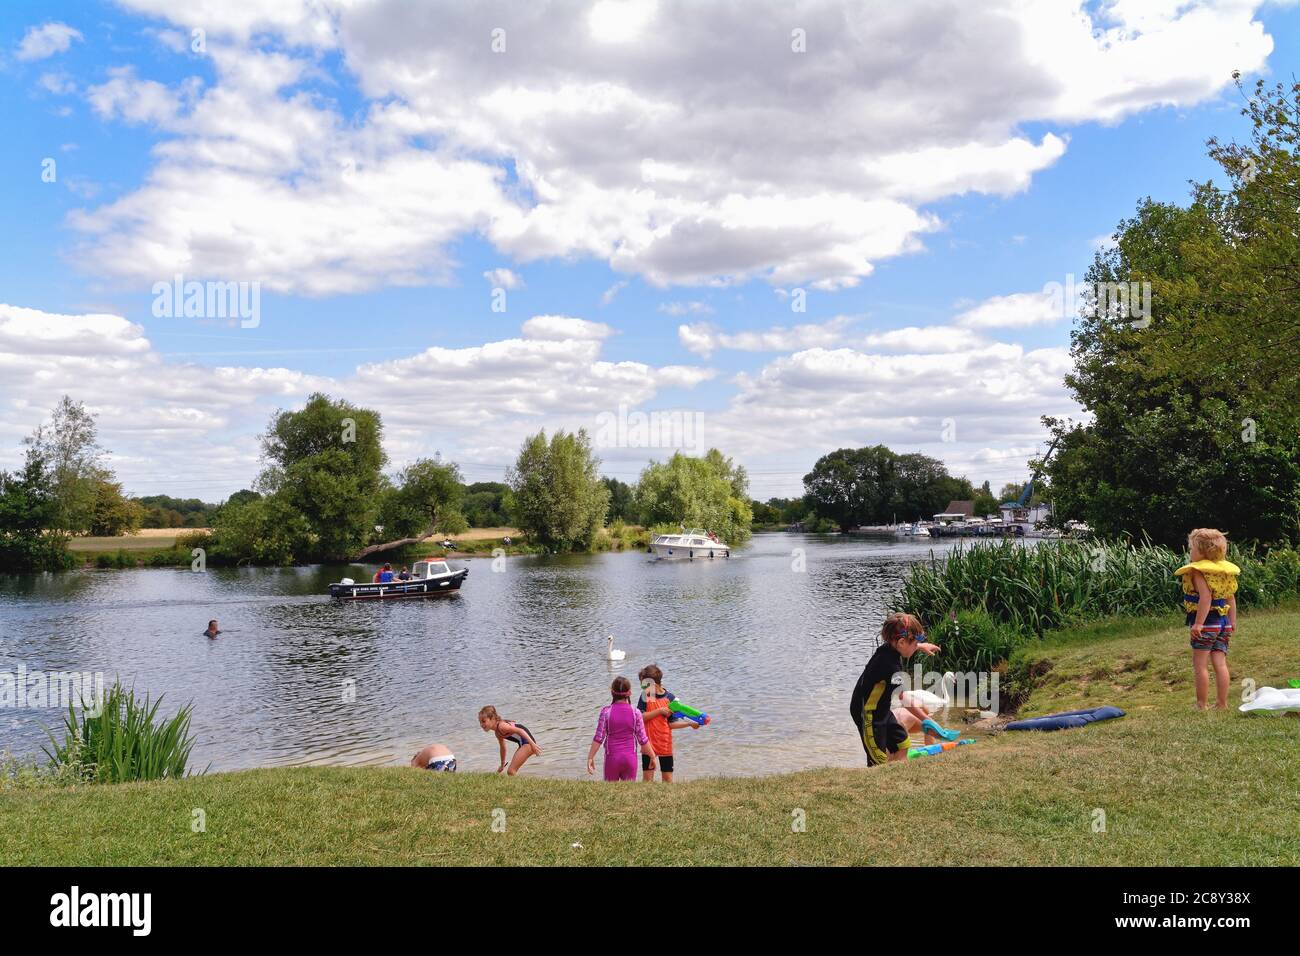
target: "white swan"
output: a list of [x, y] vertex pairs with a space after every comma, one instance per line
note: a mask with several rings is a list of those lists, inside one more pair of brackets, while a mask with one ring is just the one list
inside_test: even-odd
[[607, 660], [612, 661], [621, 661], [625, 659], [626, 655], [625, 651], [613, 648], [615, 637], [611, 634], [607, 640]]
[[938, 696], [931, 692], [923, 689], [904, 691], [901, 695], [901, 699], [904, 705], [911, 706], [919, 706], [928, 709], [947, 709], [951, 704], [951, 696], [949, 690], [950, 683], [955, 685], [955, 675], [951, 672], [944, 672], [939, 686], [943, 696]]

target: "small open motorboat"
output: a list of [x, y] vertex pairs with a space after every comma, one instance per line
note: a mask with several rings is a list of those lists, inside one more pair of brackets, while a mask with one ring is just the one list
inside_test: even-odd
[[345, 600], [387, 598], [424, 597], [453, 593], [459, 590], [469, 572], [467, 568], [452, 570], [443, 558], [429, 557], [415, 563], [412, 567], [412, 577], [406, 581], [398, 580], [382, 583], [357, 583], [348, 577], [329, 585], [329, 596]]
[[730, 549], [728, 545], [720, 541], [716, 535], [703, 529], [685, 529], [679, 534], [655, 535], [650, 544], [650, 549], [659, 559], [687, 559], [723, 557], [729, 557]]

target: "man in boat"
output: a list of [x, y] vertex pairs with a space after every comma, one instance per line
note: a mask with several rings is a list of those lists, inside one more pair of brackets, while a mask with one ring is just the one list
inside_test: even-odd
[[407, 581], [411, 580], [411, 574], [409, 570], [409, 566], [404, 565], [397, 577], [399, 581]]
[[394, 579], [391, 564], [386, 563], [376, 573], [373, 579], [372, 583], [391, 583]]

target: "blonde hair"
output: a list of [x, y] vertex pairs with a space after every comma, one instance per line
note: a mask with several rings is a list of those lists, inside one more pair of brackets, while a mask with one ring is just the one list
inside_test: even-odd
[[480, 710], [478, 716], [481, 721], [485, 717], [491, 720], [502, 720], [493, 705], [487, 705]]
[[1189, 550], [1200, 554], [1204, 559], [1217, 561], [1226, 559], [1228, 545], [1226, 535], [1217, 529], [1205, 528], [1200, 528], [1192, 531], [1188, 537]]

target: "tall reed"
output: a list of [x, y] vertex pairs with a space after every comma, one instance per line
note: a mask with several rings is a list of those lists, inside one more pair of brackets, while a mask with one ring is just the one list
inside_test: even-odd
[[97, 783], [115, 783], [181, 777], [185, 775], [195, 739], [190, 733], [192, 704], [186, 704], [171, 718], [160, 718], [158, 713], [163, 697], [151, 702], [149, 697], [138, 698], [133, 689], [124, 688], [115, 681], [99, 706], [85, 700], [80, 714], [70, 702], [64, 721], [62, 743], [49, 731], [50, 747], [43, 748], [51, 766], [56, 771], [69, 767], [78, 768], [81, 779]]

